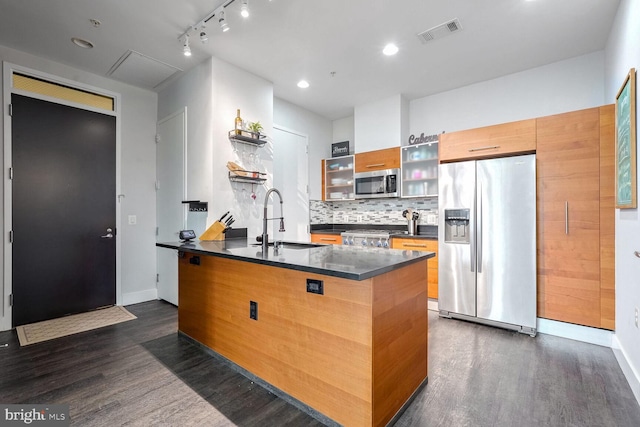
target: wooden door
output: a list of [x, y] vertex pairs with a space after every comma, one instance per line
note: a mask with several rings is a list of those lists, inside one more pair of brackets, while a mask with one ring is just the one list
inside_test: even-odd
[[599, 233], [600, 185], [599, 109], [595, 108], [537, 119], [537, 158], [538, 252], [538, 316], [540, 317], [596, 327], [600, 327], [600, 237]]
[[12, 98], [12, 167], [14, 172], [12, 183], [12, 226], [14, 238], [12, 245], [12, 291], [15, 300], [12, 311], [13, 327], [116, 304], [116, 252], [115, 226], [116, 222], [116, 118], [112, 116], [14, 94]]

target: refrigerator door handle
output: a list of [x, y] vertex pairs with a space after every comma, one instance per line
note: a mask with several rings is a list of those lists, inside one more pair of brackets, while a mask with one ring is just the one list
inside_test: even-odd
[[477, 193], [478, 201], [476, 211], [477, 224], [476, 239], [477, 267], [477, 272], [480, 273], [482, 272], [482, 230], [483, 232], [482, 223], [482, 201], [483, 203], [482, 194], [482, 183], [478, 181], [478, 189]]
[[469, 234], [469, 246], [470, 268], [470, 272], [475, 272], [476, 266], [476, 252], [475, 254], [476, 246], [476, 220], [475, 216], [476, 212], [477, 194], [474, 190], [470, 219]]

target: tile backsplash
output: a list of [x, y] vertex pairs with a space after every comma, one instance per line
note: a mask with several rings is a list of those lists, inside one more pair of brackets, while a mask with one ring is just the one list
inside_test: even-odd
[[406, 209], [411, 208], [415, 211], [420, 212], [419, 225], [427, 225], [428, 213], [438, 214], [438, 198], [392, 199], [384, 199], [357, 200], [343, 201], [320, 201], [314, 200], [310, 201], [310, 221], [311, 225], [320, 224], [334, 224], [357, 223], [369, 224], [402, 225], [406, 224], [406, 219], [402, 217], [402, 212]]

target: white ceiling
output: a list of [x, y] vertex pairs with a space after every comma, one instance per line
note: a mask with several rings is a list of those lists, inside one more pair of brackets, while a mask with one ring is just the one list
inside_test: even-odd
[[[230, 31], [222, 34], [214, 17], [207, 27], [208, 44], [200, 44], [197, 35], [191, 39], [192, 57], [184, 57], [178, 37], [222, 4], [220, 0], [0, 0], [0, 44], [94, 73], [152, 89], [174, 68], [186, 71], [212, 55], [274, 82], [274, 95], [331, 119], [353, 115], [353, 107], [399, 94], [413, 99], [604, 49], [620, 0], [249, 0], [251, 15], [247, 20], [240, 17], [240, 0], [236, 0], [225, 9]], [[458, 17], [463, 30], [424, 44], [416, 34]], [[112, 68], [128, 51], [136, 63], [112, 74]], [[401, 50], [395, 57], [386, 57], [380, 52], [387, 42], [395, 42]], [[84, 38], [96, 44], [92, 50], [81, 49], [70, 42], [71, 37]], [[304, 91], [295, 85], [303, 77], [312, 85]], [[90, 19], [102, 21], [98, 28], [91, 26]]]

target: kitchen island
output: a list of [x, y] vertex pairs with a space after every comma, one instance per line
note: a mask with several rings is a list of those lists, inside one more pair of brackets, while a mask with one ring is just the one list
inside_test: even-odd
[[434, 255], [429, 252], [391, 250], [328, 245], [317, 247], [284, 246], [275, 252], [272, 246], [265, 254], [260, 246], [252, 246], [244, 239], [216, 242], [160, 243], [156, 246], [179, 250], [179, 332], [232, 363], [239, 370], [327, 424], [339, 424], [347, 426], [384, 426], [403, 410], [416, 392], [427, 382], [427, 314], [426, 261]]

